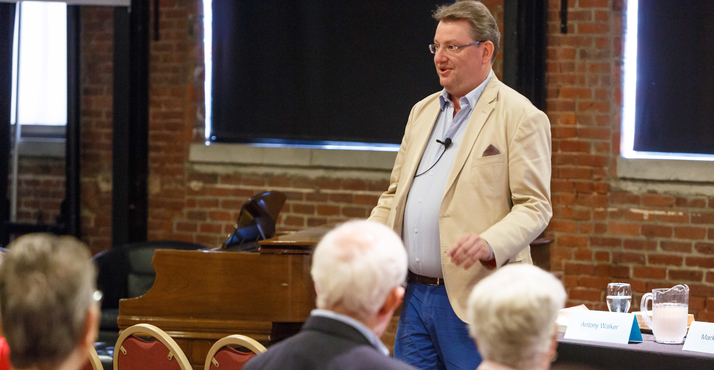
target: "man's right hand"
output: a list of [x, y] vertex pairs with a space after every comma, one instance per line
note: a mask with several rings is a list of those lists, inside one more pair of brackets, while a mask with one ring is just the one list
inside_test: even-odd
[[456, 243], [447, 253], [453, 263], [459, 266], [463, 264], [464, 269], [468, 269], [475, 263], [478, 261], [491, 261], [493, 260], [491, 247], [485, 239], [481, 238], [478, 234], [472, 233], [467, 233], [459, 239]]

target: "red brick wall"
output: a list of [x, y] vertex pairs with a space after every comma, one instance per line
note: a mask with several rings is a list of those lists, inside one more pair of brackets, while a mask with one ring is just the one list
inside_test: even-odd
[[91, 247], [93, 254], [109, 248], [111, 244], [111, 219], [112, 205], [111, 196], [112, 174], [112, 137], [113, 91], [113, 11], [112, 7], [87, 6], [82, 8], [81, 61], [81, 121], [80, 125], [81, 137], [80, 141], [81, 149], [81, 225], [82, 239]]
[[232, 229], [242, 204], [251, 196], [269, 190], [281, 190], [289, 196], [279, 219], [278, 231], [296, 230], [355, 217], [366, 217], [387, 184], [386, 179], [382, 181], [367, 181], [363, 179], [346, 177], [338, 172], [333, 176], [320, 177], [290, 176], [283, 173], [288, 169], [272, 168], [263, 170], [249, 169], [239, 166], [229, 166], [215, 172], [194, 169], [193, 165], [187, 162], [190, 141], [203, 142], [203, 84], [202, 3], [193, 1], [163, 1], [161, 5], [160, 23], [161, 40], [151, 45], [150, 132], [149, 238], [154, 239], [176, 239], [217, 246], [224, 242]]
[[195, 20], [199, 5], [194, 1], [168, 0], [160, 2], [159, 41], [152, 41], [150, 45], [149, 132], [149, 226], [148, 234], [150, 239], [178, 239], [188, 241], [200, 241], [182, 234], [181, 228], [177, 226], [184, 220], [187, 213], [188, 180], [185, 169], [188, 156], [188, 145], [191, 141], [194, 123], [198, 121], [196, 104], [203, 104], [203, 95], [196, 96], [194, 86], [201, 88], [203, 78], [194, 78], [198, 62], [203, 58], [202, 51], [199, 56], [195, 51], [203, 43], [197, 44], [195, 34], [202, 26]]
[[638, 309], [641, 295], [649, 290], [686, 282], [690, 287], [690, 311], [700, 320], [714, 320], [714, 276], [709, 270], [714, 266], [714, 198], [683, 194], [635, 193], [615, 188], [616, 158], [619, 153], [623, 12], [623, 3], [619, 0], [578, 0], [569, 2], [568, 35], [559, 34], [559, 1], [550, 0], [547, 73], [548, 81], [548, 113], [552, 123], [553, 143], [553, 174], [552, 187], [554, 215], [547, 232], [555, 238], [552, 248], [552, 269], [562, 277], [569, 293], [569, 304], [585, 303], [589, 308], [606, 309], [603, 288], [611, 281], [631, 282], [634, 292], [633, 309]]
[[190, 185], [181, 217], [174, 219], [174, 235], [180, 239], [213, 245], [218, 245], [226, 240], [226, 235], [233, 230], [233, 225], [243, 202], [252, 195], [271, 190], [285, 191], [288, 199], [280, 215], [278, 229], [283, 231], [296, 230], [322, 225], [329, 222], [338, 222], [353, 218], [366, 218], [375, 204], [380, 193], [385, 190], [389, 181], [372, 181], [352, 178], [288, 176], [268, 173], [262, 174], [243, 173], [211, 174], [193, 172], [188, 177]]
[[[619, 151], [623, 12], [622, 0], [569, 0], [568, 34], [559, 34], [559, 0], [550, 0], [548, 13], [547, 110], [552, 125], [553, 147], [553, 173], [552, 188], [554, 215], [546, 234], [554, 240], [551, 246], [551, 269], [563, 280], [569, 293], [569, 304], [585, 304], [592, 309], [605, 309], [604, 288], [609, 281], [629, 281], [634, 288], [633, 310], [638, 308], [641, 295], [651, 289], [687, 282], [691, 288], [690, 311], [700, 320], [714, 321], [714, 278], [714, 211], [714, 198], [683, 194], [632, 192], [617, 188], [616, 159]], [[280, 219], [279, 230], [296, 230], [328, 222], [366, 216], [387, 184], [388, 172], [373, 171], [367, 175], [335, 169], [324, 170], [316, 175], [294, 175], [287, 168], [238, 165], [209, 166], [188, 161], [189, 143], [203, 141], [203, 54], [201, 0], [162, 0], [160, 17], [161, 41], [151, 43], [149, 223], [149, 236], [153, 239], [177, 239], [198, 242], [213, 246], [224, 241], [242, 203], [253, 194], [272, 189], [285, 191], [289, 197]], [[82, 145], [83, 237], [96, 252], [110, 245], [111, 185], [111, 11], [106, 8], [88, 8], [83, 11], [83, 100]], [[502, 0], [484, 1], [502, 20]]]
[[633, 309], [640, 306], [636, 303], [646, 287], [632, 280], [632, 265], [646, 263], [646, 257], [623, 247], [622, 233], [629, 233], [633, 244], [647, 244], [629, 224], [618, 222], [612, 213], [616, 206], [612, 205], [613, 192], [609, 181], [615, 176], [614, 165], [619, 146], [619, 108], [622, 14], [620, 1], [569, 1], [568, 34], [560, 34], [559, 1], [550, 1], [548, 16], [547, 105], [552, 127], [553, 149], [553, 178], [551, 184], [554, 216], [548, 229], [548, 235], [554, 237], [551, 253], [551, 268], [562, 277], [569, 293], [569, 304], [585, 303], [590, 309], [606, 309], [603, 290], [610, 281], [630, 281], [638, 295], [633, 298]]
[[[65, 173], [64, 160], [35, 157], [21, 157], [19, 161], [17, 191], [17, 222], [50, 224], [55, 223], [60, 211], [60, 204], [64, 196]], [[8, 181], [8, 194], [11, 193], [12, 181]], [[12, 161], [8, 169], [12, 174]]]

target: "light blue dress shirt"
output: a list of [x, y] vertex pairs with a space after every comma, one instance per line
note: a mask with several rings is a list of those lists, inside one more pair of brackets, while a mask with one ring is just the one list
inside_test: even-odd
[[[416, 274], [437, 278], [443, 278], [440, 250], [440, 238], [438, 222], [439, 212], [447, 179], [449, 175], [465, 130], [474, 108], [487, 84], [493, 75], [492, 70], [485, 81], [465, 96], [459, 99], [460, 109], [456, 115], [449, 95], [444, 89], [439, 97], [441, 112], [435, 124], [417, 170], [416, 174], [426, 172], [413, 180], [406, 202], [402, 235], [409, 259], [409, 269]], [[451, 146], [444, 151], [444, 145], [436, 142], [437, 139], [443, 142], [447, 138], [451, 138], [452, 142]]]
[[357, 320], [351, 317], [331, 311], [322, 309], [315, 309], [311, 311], [311, 316], [318, 316], [333, 319], [342, 322], [355, 328], [379, 351], [386, 356], [389, 356], [389, 350], [381, 341], [372, 330]]

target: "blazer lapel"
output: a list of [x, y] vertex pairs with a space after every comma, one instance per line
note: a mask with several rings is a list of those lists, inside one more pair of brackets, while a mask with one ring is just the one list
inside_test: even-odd
[[439, 115], [440, 111], [439, 99], [437, 97], [428, 107], [424, 108], [427, 112], [420, 116], [418, 120], [414, 122], [414, 134], [412, 144], [414, 147], [408, 151], [407, 156], [408, 160], [402, 172], [402, 176], [406, 176], [406, 181], [400, 185], [405, 190], [402, 194], [401, 198], [405, 199], [407, 193], [421, 160], [436, 121]]
[[432, 111], [422, 116], [418, 122], [417, 131], [414, 142], [417, 146], [414, 148], [418, 151], [411, 156], [411, 160], [409, 164], [408, 172], [411, 176], [412, 179], [415, 174], [420, 162], [436, 121], [439, 115], [440, 111], [438, 100], [436, 102], [435, 107], [426, 108]]
[[494, 74], [487, 85], [478, 101], [470, 118], [453, 164], [444, 190], [444, 195], [447, 194], [458, 175], [461, 171], [473, 148], [484, 124], [494, 109], [501, 83]]

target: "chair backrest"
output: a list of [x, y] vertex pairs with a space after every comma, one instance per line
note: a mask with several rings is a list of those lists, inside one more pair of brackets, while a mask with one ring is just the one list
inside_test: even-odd
[[11, 367], [10, 358], [10, 350], [4, 337], [0, 337], [0, 369], [3, 370], [9, 370], [13, 367]]
[[[120, 335], [115, 347], [113, 365], [113, 370], [162, 370], [166, 369], [177, 370], [193, 370], [189, 360], [175, 341], [161, 329], [153, 325], [147, 324], [136, 324], [124, 330]], [[146, 336], [152, 340], [144, 339]]]
[[82, 368], [82, 370], [103, 370], [103, 366], [96, 350], [94, 347], [90, 347], [88, 354], [87, 362], [85, 364]]
[[[255, 355], [266, 351], [266, 348], [261, 344], [253, 339], [243, 335], [230, 335], [219, 340], [211, 347], [208, 353], [204, 368], [204, 370], [214, 370], [220, 368], [222, 369], [241, 370], [244, 364]], [[250, 352], [242, 351], [233, 347], [242, 347], [248, 349]]]

